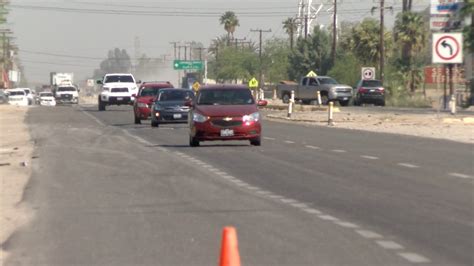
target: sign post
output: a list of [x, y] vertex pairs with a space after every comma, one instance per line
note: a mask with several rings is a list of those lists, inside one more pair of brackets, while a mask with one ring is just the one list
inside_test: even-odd
[[[448, 68], [449, 86], [450, 96], [451, 102], [454, 97], [453, 74], [453, 70], [454, 64], [458, 64], [463, 63], [463, 38], [462, 33], [433, 33], [432, 46], [432, 62], [435, 63], [447, 64]], [[443, 103], [445, 110], [447, 107], [447, 101], [446, 85], [447, 81], [445, 81], [445, 89]], [[455, 107], [455, 103], [451, 103]]]
[[173, 64], [174, 70], [202, 70], [204, 65], [203, 61], [197, 60], [174, 60]]

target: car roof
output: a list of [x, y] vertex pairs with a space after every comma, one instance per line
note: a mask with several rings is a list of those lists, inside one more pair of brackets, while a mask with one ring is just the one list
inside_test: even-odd
[[205, 90], [222, 89], [236, 89], [249, 90], [249, 87], [245, 85], [231, 84], [217, 84], [215, 85], [206, 85], [202, 86], [199, 90]]
[[117, 75], [121, 75], [134, 76], [130, 73], [108, 73], [106, 74], [104, 75], [106, 76]]
[[25, 92], [25, 89], [21, 88], [16, 88], [14, 89], [8, 89], [8, 92], [12, 92], [13, 90], [13, 92], [17, 91], [21, 91]]
[[192, 92], [192, 90], [187, 88], [162, 88], [164, 89], [160, 90], [160, 92], [167, 91], [174, 91], [179, 90]]
[[172, 84], [169, 82], [145, 82], [141, 84], [141, 87], [151, 87], [168, 88], [174, 88]]

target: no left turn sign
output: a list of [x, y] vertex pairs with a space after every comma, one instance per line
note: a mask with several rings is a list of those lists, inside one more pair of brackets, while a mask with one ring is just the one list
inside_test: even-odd
[[432, 59], [433, 63], [455, 64], [463, 62], [463, 49], [462, 44], [463, 42], [462, 33], [433, 33], [433, 49]]
[[362, 67], [361, 72], [361, 78], [364, 80], [371, 80], [375, 78], [375, 68], [373, 67]]

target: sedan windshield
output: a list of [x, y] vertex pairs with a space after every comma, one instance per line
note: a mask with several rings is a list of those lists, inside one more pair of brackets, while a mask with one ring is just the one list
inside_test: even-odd
[[163, 90], [165, 91], [161, 91], [158, 97], [158, 100], [161, 101], [184, 101], [193, 97], [193, 92], [184, 90]]
[[381, 82], [382, 81], [376, 80], [364, 80], [362, 84], [362, 86], [369, 87], [381, 87], [383, 86]]
[[114, 75], [110, 76], [107, 76], [105, 79], [105, 83], [117, 82], [134, 83], [132, 76], [128, 75]]
[[11, 96], [18, 96], [23, 95], [21, 96], [25, 95], [25, 92], [21, 91], [10, 91], [9, 94]]
[[247, 105], [254, 104], [254, 100], [251, 94], [250, 90], [240, 89], [214, 89], [210, 90], [203, 90], [199, 93], [199, 97], [197, 103], [199, 105]]
[[160, 87], [145, 87], [141, 90], [140, 95], [141, 96], [154, 96], [158, 95], [159, 91], [164, 88]]

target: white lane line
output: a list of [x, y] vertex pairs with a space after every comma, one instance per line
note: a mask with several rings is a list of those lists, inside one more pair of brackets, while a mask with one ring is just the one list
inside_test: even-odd
[[226, 173], [221, 171], [217, 171], [217, 172], [214, 173], [221, 176], [227, 175], [226, 174]]
[[277, 140], [275, 138], [267, 137], [263, 137], [263, 139], [268, 140]]
[[419, 166], [413, 164], [405, 163], [398, 163], [399, 166], [401, 166], [409, 168], [419, 168]]
[[407, 253], [399, 253], [397, 254], [409, 261], [413, 263], [429, 263], [430, 261], [429, 259], [423, 256], [416, 253], [411, 253], [405, 252]]
[[359, 226], [353, 223], [347, 222], [337, 221], [339, 222], [334, 222], [337, 224], [343, 227], [348, 228], [358, 228]]
[[258, 194], [263, 195], [268, 195], [272, 194], [272, 193], [268, 191], [259, 190], [255, 192]]
[[356, 230], [357, 233], [363, 237], [369, 239], [373, 239], [382, 238], [382, 235], [379, 234], [372, 231], [366, 230]]
[[296, 142], [288, 140], [287, 140], [283, 142], [285, 142], [285, 143], [289, 144], [293, 144]]
[[307, 204], [303, 203], [294, 203], [290, 205], [296, 208], [307, 209], [309, 208]]
[[366, 159], [373, 160], [378, 160], [379, 158], [375, 156], [363, 155], [361, 155], [361, 157]]
[[307, 208], [302, 210], [304, 211], [311, 214], [321, 214], [322, 212], [318, 210], [311, 208]]
[[306, 145], [305, 147], [311, 149], [318, 150], [322, 149], [319, 147], [310, 145]]
[[382, 247], [386, 249], [395, 250], [399, 249], [403, 249], [404, 247], [396, 242], [390, 241], [378, 240], [380, 241], [376, 241], [377, 244]]
[[345, 153], [348, 151], [344, 150], [338, 149], [334, 149], [330, 151], [332, 151], [338, 153]]
[[467, 179], [472, 178], [474, 177], [468, 175], [454, 172], [453, 173], [449, 173], [449, 175], [455, 177]]
[[250, 190], [259, 190], [259, 188], [258, 187], [250, 186], [245, 187]]
[[335, 217], [328, 215], [319, 215], [318, 217], [323, 220], [332, 221], [338, 221], [339, 219]]
[[298, 201], [293, 199], [283, 198], [281, 200], [282, 202], [287, 204], [298, 203]]
[[202, 167], [206, 168], [210, 169], [208, 168], [212, 168], [214, 167], [208, 164], [203, 164]]
[[267, 196], [273, 199], [283, 199], [284, 197], [278, 195], [274, 195], [272, 194]]
[[91, 118], [95, 121], [100, 125], [105, 127], [106, 126], [105, 123], [104, 123], [94, 116], [92, 114], [88, 113], [81, 108], [81, 112], [87, 116]]

